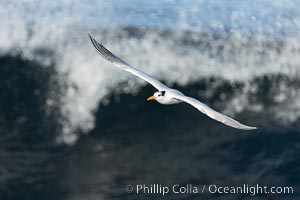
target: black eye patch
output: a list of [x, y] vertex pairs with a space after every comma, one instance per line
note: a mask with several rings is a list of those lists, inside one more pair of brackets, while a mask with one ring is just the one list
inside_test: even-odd
[[164, 96], [165, 95], [165, 91], [161, 91], [161, 95]]

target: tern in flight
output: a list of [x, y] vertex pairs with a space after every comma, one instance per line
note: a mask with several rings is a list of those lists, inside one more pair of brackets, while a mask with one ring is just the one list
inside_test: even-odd
[[257, 128], [255, 127], [247, 126], [227, 116], [212, 109], [203, 103], [193, 98], [186, 96], [179, 91], [168, 87], [156, 79], [144, 72], [130, 65], [115, 55], [89, 35], [92, 43], [98, 52], [101, 56], [115, 65], [119, 68], [132, 74], [144, 80], [154, 86], [158, 91], [148, 98], [147, 100], [155, 100], [161, 104], [176, 104], [181, 102], [185, 102], [191, 105], [196, 108], [200, 111], [213, 119], [232, 127], [239, 129], [246, 130], [252, 130]]

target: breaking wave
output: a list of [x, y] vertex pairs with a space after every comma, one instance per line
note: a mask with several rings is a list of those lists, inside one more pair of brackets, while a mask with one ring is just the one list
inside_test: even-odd
[[[245, 112], [260, 113], [264, 115], [266, 120], [270, 118], [283, 126], [292, 125], [299, 117], [300, 104], [298, 100], [300, 96], [299, 86], [300, 40], [299, 34], [300, 16], [297, 7], [298, 1], [281, 1], [281, 3], [272, 2], [272, 7], [267, 3], [260, 2], [259, 6], [252, 5], [251, 1], [233, 2], [225, 6], [216, 2], [200, 1], [191, 1], [179, 4], [172, 1], [154, 1], [146, 8], [137, 1], [123, 2], [121, 7], [117, 2], [109, 4], [104, 1], [91, 1], [89, 5], [80, 1], [65, 1], [40, 2], [36, 1], [20, 3], [18, 1], [2, 2], [0, 7], [2, 31], [0, 33], [0, 55], [20, 56], [24, 59], [40, 63], [42, 68], [53, 64], [56, 72], [55, 76], [60, 86], [59, 93], [57, 83], [49, 86], [48, 103], [55, 98], [60, 111], [59, 123], [62, 129], [56, 141], [73, 144], [81, 133], [87, 133], [94, 128], [97, 120], [95, 113], [103, 105], [109, 104], [113, 96], [124, 94], [140, 95], [146, 83], [114, 67], [99, 56], [91, 44], [87, 35], [89, 33], [118, 55], [133, 65], [151, 74], [168, 85], [177, 87], [189, 94], [202, 100], [211, 106], [232, 116]], [[162, 9], [155, 9], [158, 3]], [[50, 105], [48, 109], [54, 109]]]

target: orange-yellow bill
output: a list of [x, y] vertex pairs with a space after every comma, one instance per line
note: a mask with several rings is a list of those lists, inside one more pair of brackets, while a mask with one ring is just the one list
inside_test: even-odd
[[152, 100], [153, 100], [157, 97], [153, 96], [149, 96], [151, 97], [147, 98], [147, 101]]

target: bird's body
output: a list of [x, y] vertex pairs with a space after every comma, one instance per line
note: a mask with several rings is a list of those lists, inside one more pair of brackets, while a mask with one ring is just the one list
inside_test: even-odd
[[159, 92], [156, 92], [150, 97], [146, 100], [155, 100], [161, 104], [176, 104], [181, 102], [185, 102], [193, 106], [203, 113], [214, 119], [227, 125], [235, 128], [245, 130], [249, 130], [256, 129], [256, 127], [247, 126], [227, 116], [212, 109], [206, 105], [199, 101], [193, 98], [186, 96], [179, 91], [168, 87], [156, 79], [142, 71], [138, 69], [133, 67], [115, 55], [111, 52], [89, 35], [90, 38], [94, 46], [100, 55], [121, 69], [130, 73], [144, 80], [154, 86]]
[[[155, 97], [154, 99], [161, 104], [169, 105], [174, 104], [176, 104], [182, 102], [182, 101], [176, 98], [177, 94], [179, 96], [183, 95], [180, 91], [173, 89], [171, 89], [167, 91], [159, 91], [155, 93], [154, 93], [153, 97]], [[150, 100], [152, 99], [147, 98]]]

